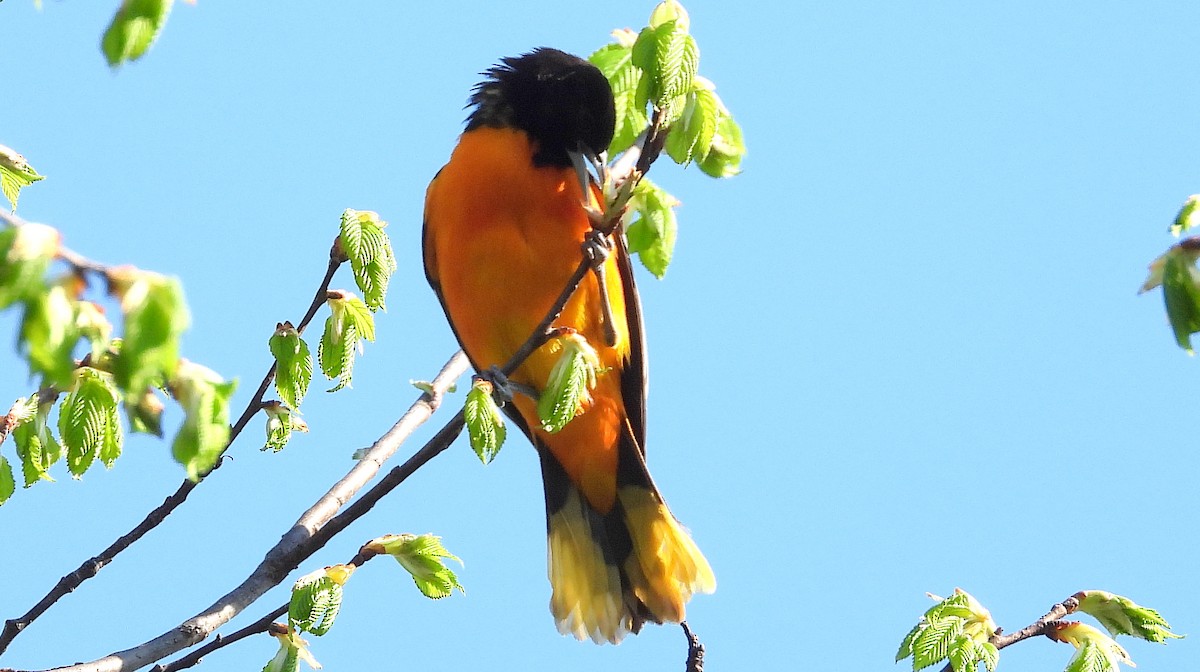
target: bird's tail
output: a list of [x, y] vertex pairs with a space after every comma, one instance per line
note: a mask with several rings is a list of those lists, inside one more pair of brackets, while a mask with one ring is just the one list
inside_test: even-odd
[[548, 528], [548, 563], [552, 594], [550, 606], [560, 632], [582, 639], [590, 638], [597, 643], [618, 643], [626, 633], [637, 633], [645, 622], [679, 622], [685, 619], [685, 605], [693, 593], [712, 593], [715, 589], [715, 579], [709, 564], [682, 525], [671, 514], [650, 477], [641, 452], [630, 435], [620, 441], [616, 499], [606, 514], [593, 508], [548, 450], [539, 446], [546, 495]]

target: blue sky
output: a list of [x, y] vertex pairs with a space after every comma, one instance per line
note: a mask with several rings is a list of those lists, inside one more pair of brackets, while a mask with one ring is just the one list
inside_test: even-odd
[[[662, 162], [653, 176], [683, 201], [677, 256], [664, 281], [642, 280], [651, 361], [648, 454], [654, 477], [717, 571], [718, 593], [694, 599], [688, 618], [707, 646], [710, 669], [889, 669], [899, 641], [929, 604], [923, 593], [970, 590], [1008, 631], [1028, 624], [1077, 589], [1107, 589], [1159, 609], [1179, 633], [1200, 634], [1194, 405], [1199, 365], [1174, 346], [1159, 296], [1135, 296], [1149, 262], [1172, 242], [1164, 231], [1184, 197], [1198, 190], [1197, 55], [1186, 28], [1200, 22], [1196, 3], [744, 3], [689, 1], [701, 66], [743, 126], [750, 151], [741, 177], [720, 183]], [[224, 467], [167, 523], [19, 636], [0, 664], [36, 668], [95, 658], [161, 634], [237, 584], [304, 509], [351, 465], [350, 454], [383, 433], [416, 395], [406, 381], [431, 377], [456, 347], [419, 267], [422, 191], [455, 144], [470, 87], [496, 59], [547, 44], [585, 55], [606, 42], [609, 29], [644, 24], [653, 2], [563, 3], [178, 3], [161, 39], [144, 60], [110, 73], [97, 45], [116, 3], [6, 2], [0, 5], [0, 39], [6, 58], [0, 141], [22, 152], [47, 179], [23, 192], [19, 215], [61, 228], [70, 247], [106, 263], [129, 263], [181, 277], [194, 315], [184, 355], [241, 381], [238, 409], [269, 364], [266, 343], [276, 321], [298, 318], [318, 282], [343, 208], [374, 209], [388, 220], [399, 263], [388, 305], [349, 390], [327, 396], [318, 382], [303, 409], [313, 431], [277, 455], [258, 452], [261, 423], [253, 424]], [[535, 454], [517, 437], [486, 469], [460, 442], [309, 562], [303, 571], [348, 559], [363, 541], [388, 532], [436, 532], [464, 562], [465, 596], [425, 601], [398, 568], [376, 560], [351, 579], [338, 625], [312, 649], [327, 670], [442, 665], [450, 669], [678, 670], [685, 648], [678, 629], [653, 627], [613, 648], [560, 637], [547, 610], [543, 506]], [[0, 618], [24, 612], [62, 575], [109, 543], [177, 487], [182, 475], [164, 442], [135, 437], [114, 469], [20, 491], [0, 512]], [[1191, 637], [1165, 646], [1125, 641], [1141, 671], [1186, 669], [1200, 660]], [[1003, 651], [1000, 670], [1063, 669], [1071, 647], [1037, 639]], [[212, 655], [201, 669], [262, 669], [276, 644], [258, 637]], [[18, 358], [0, 351], [0, 404], [31, 391]], [[281, 588], [232, 624], [248, 623], [286, 599]], [[17, 315], [0, 313], [0, 330], [15, 334]]]

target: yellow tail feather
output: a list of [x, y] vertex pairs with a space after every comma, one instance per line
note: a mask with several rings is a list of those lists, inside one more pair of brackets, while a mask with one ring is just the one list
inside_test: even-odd
[[695, 592], [710, 593], [715, 590], [715, 578], [709, 565], [686, 531], [676, 520], [654, 492], [643, 487], [624, 486], [617, 493], [633, 548], [627, 559], [616, 558], [620, 566], [606, 563], [604, 551], [596, 540], [607, 538], [605, 529], [593, 529], [593, 525], [603, 525], [602, 519], [590, 510], [576, 489], [571, 488], [563, 506], [548, 518], [549, 577], [553, 589], [550, 606], [560, 632], [600, 643], [619, 643], [626, 634], [638, 631], [645, 620], [660, 622], [681, 622], [685, 616], [685, 604]]

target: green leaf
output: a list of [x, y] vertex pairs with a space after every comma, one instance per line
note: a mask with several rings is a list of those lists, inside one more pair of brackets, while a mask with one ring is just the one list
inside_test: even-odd
[[728, 178], [740, 173], [740, 165], [746, 151], [741, 128], [728, 112], [723, 112], [719, 117], [711, 146], [705, 157], [696, 163], [702, 172], [712, 177], [719, 178]]
[[65, 452], [50, 430], [49, 416], [54, 406], [55, 398], [41, 400], [34, 394], [27, 403], [33, 403], [36, 408], [30, 421], [17, 423], [12, 435], [16, 444], [17, 453], [22, 462], [25, 488], [30, 487], [39, 480], [54, 481], [48, 473], [49, 468], [62, 459]]
[[551, 351], [559, 350], [559, 356], [551, 372], [547, 383], [538, 400], [538, 413], [544, 430], [551, 433], [558, 432], [587, 407], [591, 402], [591, 390], [595, 385], [601, 366], [598, 354], [582, 335], [575, 333], [553, 339], [543, 347], [549, 347]]
[[674, 19], [653, 27], [648, 27], [642, 30], [632, 49], [633, 64], [643, 70], [647, 79], [646, 98], [657, 107], [663, 110], [666, 124], [671, 125], [682, 111], [683, 97], [693, 88], [699, 60], [699, 51], [695, 40]]
[[702, 161], [706, 158], [714, 139], [720, 114], [719, 104], [714, 94], [707, 89], [697, 88], [687, 94], [682, 113], [679, 119], [670, 129], [666, 138], [664, 149], [677, 164], [685, 165], [694, 160]]
[[183, 408], [185, 415], [184, 423], [173, 441], [173, 453], [176, 460], [183, 465], [190, 480], [197, 481], [209, 472], [228, 444], [230, 428], [228, 423], [229, 401], [236, 387], [236, 381], [225, 382], [218, 374], [200, 365], [182, 360], [169, 385], [173, 395]]
[[493, 396], [493, 385], [486, 380], [476, 379], [467, 395], [464, 407], [464, 416], [471, 447], [484, 465], [489, 464], [499, 452], [506, 438], [506, 429], [502, 413]]
[[945, 599], [934, 597], [939, 602], [926, 611], [918, 623], [905, 637], [896, 656], [897, 661], [913, 656], [913, 670], [919, 670], [949, 659], [952, 668], [958, 672], [974, 669], [979, 661], [986, 661], [995, 651], [988, 651], [990, 637], [996, 633], [997, 628], [989, 613], [982, 605], [966, 592], [956, 589], [954, 594]]
[[118, 414], [118, 396], [111, 377], [107, 374], [90, 367], [81, 367], [75, 370], [73, 387], [60, 406], [58, 428], [66, 452], [68, 468], [73, 477], [80, 478], [90, 467], [98, 456], [109, 468], [121, 451], [123, 437]]
[[999, 660], [1000, 653], [996, 646], [990, 642], [984, 642], [979, 644], [979, 653], [978, 657], [985, 665], [987, 672], [994, 672]]
[[1057, 622], [1047, 635], [1050, 639], [1071, 644], [1076, 647], [1076, 653], [1066, 668], [1067, 672], [1115, 672], [1121, 662], [1133, 668], [1133, 663], [1126, 651], [1109, 636], [1093, 627], [1079, 622]]
[[613, 42], [589, 56], [589, 60], [601, 70], [609, 81], [614, 96], [616, 125], [614, 137], [608, 148], [609, 155], [614, 155], [624, 151], [633, 145], [637, 138], [647, 127], [649, 123], [644, 100], [641, 106], [637, 106], [638, 88], [642, 78], [642, 70], [634, 66], [631, 46]]
[[321, 669], [321, 665], [317, 662], [308, 649], [308, 643], [300, 637], [298, 633], [291, 629], [276, 625], [280, 630], [273, 629], [268, 631], [280, 644], [279, 650], [270, 662], [263, 668], [263, 672], [297, 672], [301, 660], [307, 663], [311, 669]]
[[342, 215], [339, 239], [343, 250], [349, 259], [357, 285], [363, 295], [363, 301], [370, 310], [386, 309], [384, 301], [390, 279], [397, 266], [390, 240], [384, 230], [387, 225], [375, 212], [347, 209]]
[[632, 204], [638, 217], [627, 227], [627, 239], [630, 253], [637, 254], [642, 264], [653, 274], [660, 279], [664, 276], [672, 257], [677, 234], [677, 222], [673, 208], [679, 203], [675, 199], [648, 179], [643, 178], [637, 186]]
[[23, 156], [6, 146], [0, 144], [0, 190], [9, 202], [14, 213], [16, 209], [20, 190], [30, 185], [45, 178], [31, 167]]
[[46, 384], [64, 388], [71, 384], [72, 374], [76, 366], [73, 351], [82, 335], [77, 325], [77, 303], [68, 293], [65, 283], [60, 282], [26, 299], [18, 341], [19, 349], [28, 359], [30, 370], [43, 376]]
[[1074, 596], [1079, 602], [1078, 610], [1092, 616], [1114, 636], [1121, 635], [1128, 635], [1158, 643], [1164, 643], [1168, 639], [1183, 637], [1171, 632], [1168, 624], [1157, 611], [1137, 604], [1128, 598], [1104, 591], [1092, 590], [1079, 592]]
[[1187, 198], [1169, 229], [1170, 234], [1177, 237], [1195, 226], [1194, 220], [1196, 215], [1197, 209], [1200, 208], [1200, 194], [1193, 194]]
[[51, 261], [58, 252], [61, 241], [59, 233], [53, 228], [39, 224], [26, 223], [15, 227], [0, 228], [0, 310], [16, 301], [27, 299], [43, 291], [43, 277]]
[[0, 454], [0, 505], [2, 505], [15, 493], [16, 483], [12, 467], [6, 457]]
[[313, 572], [297, 580], [292, 590], [288, 613], [290, 627], [296, 631], [309, 632], [317, 636], [322, 636], [330, 630], [340, 609], [343, 597], [343, 585], [356, 568], [352, 565], [337, 565]]
[[112, 270], [109, 274], [110, 286], [120, 299], [124, 320], [124, 336], [120, 352], [115, 361], [113, 371], [118, 386], [128, 399], [138, 400], [147, 388], [160, 385], [172, 377], [179, 362], [179, 341], [190, 320], [181, 284], [177, 279], [129, 267]]
[[913, 641], [913, 667], [914, 671], [939, 663], [948, 657], [950, 645], [963, 634], [963, 620], [958, 618], [946, 618], [930, 622]]
[[123, 0], [112, 21], [102, 37], [101, 47], [109, 65], [115, 69], [125, 62], [137, 60], [145, 54], [158, 36], [165, 24], [172, 5], [172, 0]]
[[269, 342], [270, 350], [276, 361], [275, 387], [283, 403], [294, 409], [299, 409], [302, 401], [307, 392], [312, 376], [313, 362], [309, 347], [290, 322], [279, 323]]
[[375, 336], [373, 315], [363, 301], [351, 293], [339, 290], [329, 292], [327, 303], [331, 310], [318, 348], [318, 358], [322, 372], [328, 378], [338, 380], [337, 385], [328, 392], [336, 392], [351, 383], [355, 354], [362, 351], [361, 340], [374, 341]]
[[924, 619], [908, 632], [902, 641], [895, 657], [894, 662], [898, 662], [913, 655], [913, 650], [912, 646], [915, 639], [926, 626]]
[[1165, 255], [1163, 270], [1163, 291], [1167, 314], [1177, 342], [1189, 354], [1194, 354], [1191, 344], [1190, 335], [1200, 330], [1200, 287], [1197, 280], [1197, 272], [1192, 260], [1176, 247]]
[[266, 430], [267, 434], [267, 441], [262, 450], [270, 450], [277, 452], [283, 449], [290, 440], [293, 431], [309, 432], [307, 424], [297, 416], [296, 412], [277, 401], [268, 401], [263, 404], [263, 409], [267, 416]]
[[1064, 672], [1110, 672], [1116, 669], [1104, 655], [1096, 644], [1089, 642], [1078, 649], [1066, 668]]
[[460, 559], [447, 551], [441, 542], [440, 537], [430, 534], [418, 535], [403, 534], [399, 535], [386, 535], [373, 540], [364, 546], [364, 550], [391, 555], [411, 574], [418, 588], [427, 598], [438, 599], [449, 596], [455, 588], [465, 593], [464, 588], [460, 585], [454, 572], [444, 565], [443, 559], [450, 559], [462, 563]]

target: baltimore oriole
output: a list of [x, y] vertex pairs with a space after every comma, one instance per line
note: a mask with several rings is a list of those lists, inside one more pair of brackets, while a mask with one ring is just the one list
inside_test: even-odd
[[[491, 67], [470, 98], [467, 126], [449, 160], [429, 186], [426, 197], [423, 236], [425, 271], [460, 344], [478, 372], [504, 364], [544, 318], [581, 260], [581, 246], [591, 227], [584, 205], [585, 194], [568, 152], [603, 153], [614, 135], [614, 97], [605, 76], [587, 61], [554, 49], [542, 48]], [[644, 622], [681, 622], [692, 593], [715, 590], [714, 574], [691, 538], [669, 511], [652, 480], [644, 460], [646, 367], [640, 306], [622, 232], [612, 235], [613, 254], [603, 261], [616, 341], [611, 347], [604, 338], [599, 283], [592, 273], [585, 277], [554, 325], [572, 328], [596, 349], [603, 367], [584, 411], [557, 433], [543, 431], [534, 400], [518, 395], [504, 409], [530, 440], [540, 455], [547, 513], [551, 609], [561, 633], [616, 643], [628, 632], [638, 633]], [[558, 356], [543, 345], [508, 378], [519, 387], [542, 391]], [[596, 207], [597, 191], [586, 195]]]

